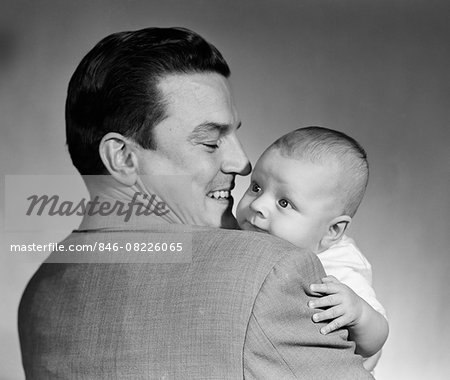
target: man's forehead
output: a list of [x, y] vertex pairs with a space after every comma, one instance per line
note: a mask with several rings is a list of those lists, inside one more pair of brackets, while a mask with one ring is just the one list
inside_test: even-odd
[[167, 102], [172, 103], [189, 102], [216, 102], [220, 101], [231, 102], [232, 98], [228, 79], [217, 73], [192, 73], [190, 74], [170, 74], [160, 79], [158, 86]]
[[[192, 128], [202, 125], [225, 125], [237, 127], [239, 123], [237, 111], [232, 96], [228, 79], [218, 73], [194, 73], [190, 74], [177, 74], [169, 75], [161, 79], [158, 85], [165, 105], [165, 111], [168, 118], [177, 119], [186, 126], [188, 125]], [[205, 132], [205, 127], [201, 129]]]
[[[202, 123], [193, 128], [190, 134], [190, 140], [196, 140], [194, 139], [200, 140], [206, 138], [210, 138], [212, 134], [217, 133], [218, 136], [225, 135], [231, 130], [232, 130], [234, 126], [230, 124], [219, 123], [215, 122], [211, 122], [207, 121], [209, 122]], [[239, 129], [241, 126], [241, 121], [236, 125], [236, 129]]]

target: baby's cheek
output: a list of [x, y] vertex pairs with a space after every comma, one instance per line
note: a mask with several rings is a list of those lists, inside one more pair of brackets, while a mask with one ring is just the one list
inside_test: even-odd
[[273, 223], [273, 225], [271, 225], [272, 234], [283, 239], [288, 241], [295, 245], [296, 245], [299, 236], [299, 232], [297, 229], [293, 228], [292, 224]]
[[245, 194], [240, 200], [236, 208], [236, 216], [245, 214], [245, 211], [248, 209], [249, 203], [245, 196]]
[[236, 218], [239, 224], [245, 219], [246, 213], [246, 209], [247, 209], [242, 202], [242, 199], [241, 201], [238, 205], [236, 209]]
[[270, 234], [281, 238], [287, 240], [287, 238], [289, 234], [286, 228], [279, 221], [272, 219], [270, 221], [269, 230], [268, 230]]

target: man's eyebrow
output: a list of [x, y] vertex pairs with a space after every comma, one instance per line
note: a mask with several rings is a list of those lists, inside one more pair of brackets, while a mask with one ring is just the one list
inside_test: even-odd
[[[204, 122], [193, 129], [189, 136], [189, 140], [195, 139], [199, 139], [207, 137], [210, 137], [210, 133], [218, 132], [220, 136], [231, 130], [231, 125], [222, 123], [212, 122]], [[242, 123], [240, 121], [235, 129], [240, 129]]]

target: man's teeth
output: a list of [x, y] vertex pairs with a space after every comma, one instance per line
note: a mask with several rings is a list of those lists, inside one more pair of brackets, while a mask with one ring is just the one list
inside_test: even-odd
[[208, 197], [217, 199], [224, 198], [226, 199], [229, 198], [230, 194], [230, 192], [228, 191], [216, 191], [208, 193]]

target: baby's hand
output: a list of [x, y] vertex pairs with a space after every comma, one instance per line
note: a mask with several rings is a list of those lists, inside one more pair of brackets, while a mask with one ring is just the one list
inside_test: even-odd
[[326, 320], [332, 320], [329, 324], [321, 328], [321, 333], [326, 334], [345, 326], [351, 326], [357, 324], [360, 319], [363, 312], [363, 300], [351, 289], [346, 285], [341, 283], [333, 276], [328, 276], [322, 279], [323, 283], [309, 285], [312, 291], [325, 294], [320, 299], [316, 299], [309, 302], [308, 306], [312, 308], [326, 308], [326, 310], [313, 315], [313, 321], [318, 322]]

